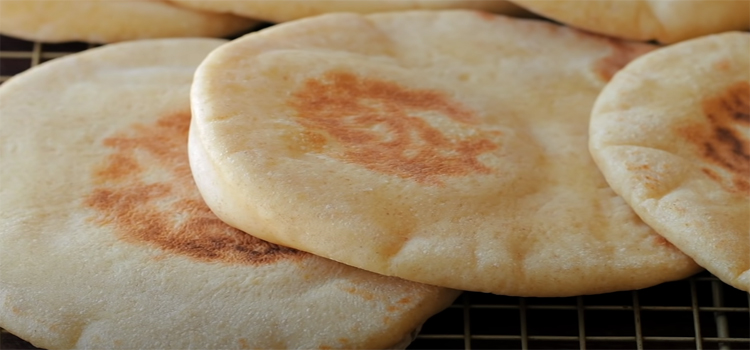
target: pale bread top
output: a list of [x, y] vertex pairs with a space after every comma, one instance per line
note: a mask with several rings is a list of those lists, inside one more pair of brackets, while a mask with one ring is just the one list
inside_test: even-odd
[[225, 42], [213, 39], [166, 39], [116, 44], [51, 61], [6, 81], [0, 89], [0, 238], [0, 326], [43, 348], [155, 349], [286, 348], [384, 348], [411, 339], [411, 332], [434, 313], [449, 305], [458, 292], [382, 276], [260, 240], [222, 224], [203, 203], [190, 175], [186, 149], [189, 120], [189, 88], [194, 70], [208, 52]]
[[698, 270], [694, 262], [652, 231], [607, 185], [587, 152], [588, 119], [595, 97], [614, 71], [653, 46], [615, 41], [544, 22], [514, 19], [470, 11], [419, 11], [377, 15], [331, 14], [280, 25], [236, 40], [214, 51], [199, 67], [190, 97], [193, 109], [189, 149], [192, 170], [204, 199], [223, 221], [264, 238], [379, 273], [452, 288], [512, 295], [551, 296], [574, 295], [638, 288], [688, 276]]
[[535, 13], [581, 29], [625, 39], [646, 41], [655, 40], [661, 43], [672, 43], [701, 36], [726, 31], [750, 29], [750, 1], [744, 0], [575, 0], [511, 0], [515, 3]]
[[735, 32], [704, 37], [661, 49], [639, 59], [617, 74], [598, 99], [592, 114], [590, 147], [594, 158], [612, 187], [634, 208], [638, 215], [658, 232], [700, 264], [725, 282], [745, 291], [750, 291], [750, 34]]
[[179, 7], [165, 1], [156, 0], [0, 0], [0, 33], [28, 40], [47, 42], [81, 41], [96, 43], [107, 43], [130, 40], [165, 37], [224, 37], [252, 27], [256, 21], [231, 15], [192, 10]]
[[344, 0], [170, 0], [177, 4], [201, 10], [228, 13], [278, 23], [333, 12], [350, 12], [364, 14], [370, 13], [424, 9], [444, 9], [459, 8], [481, 10], [506, 14], [528, 14], [525, 10], [508, 1], [501, 0], [364, 0], [348, 1]]

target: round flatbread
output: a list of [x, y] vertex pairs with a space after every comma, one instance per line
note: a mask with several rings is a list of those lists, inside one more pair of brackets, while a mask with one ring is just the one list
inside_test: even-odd
[[81, 41], [95, 43], [107, 43], [130, 40], [165, 37], [222, 37], [236, 33], [256, 25], [256, 21], [230, 15], [199, 11], [182, 8], [161, 0], [75, 0], [71, 1], [49, 0], [0, 0], [0, 33], [28, 40], [47, 42]]
[[733, 30], [742, 30], [750, 28], [750, 1], [742, 0], [674, 0], [670, 1], [660, 0], [589, 0], [585, 1], [575, 0], [511, 0], [515, 3], [537, 14], [586, 30], [624, 39], [649, 41], [654, 40], [663, 43], [672, 43], [709, 34]]
[[353, 1], [331, 0], [170, 0], [177, 4], [200, 10], [230, 13], [271, 22], [278, 23], [333, 12], [352, 12], [361, 14], [422, 9], [444, 9], [459, 8], [481, 10], [498, 13], [520, 15], [528, 12], [506, 0], [359, 0]]
[[418, 11], [377, 15], [334, 14], [302, 20], [242, 37], [214, 51], [198, 69], [191, 96], [193, 111], [189, 149], [194, 177], [209, 206], [228, 224], [270, 240], [379, 273], [452, 288], [523, 296], [563, 296], [639, 288], [696, 273], [696, 265], [637, 218], [628, 205], [609, 188], [587, 152], [588, 119], [595, 97], [615, 70], [653, 46], [615, 41], [545, 22], [514, 19], [470, 11]]
[[750, 291], [750, 33], [733, 32], [696, 39], [664, 48], [641, 58], [616, 75], [597, 100], [591, 119], [591, 153], [610, 184], [635, 210], [642, 219], [697, 262], [725, 282], [745, 291]]
[[187, 156], [187, 136], [190, 119], [189, 88], [194, 70], [207, 53], [225, 42], [213, 39], [165, 39], [112, 45], [52, 61], [9, 80], [0, 87], [0, 160], [0, 326], [42, 348], [210, 349], [233, 348], [377, 348], [406, 345], [414, 329], [453, 300], [459, 292], [378, 275], [295, 250], [267, 243], [225, 225], [207, 209], [193, 183]]

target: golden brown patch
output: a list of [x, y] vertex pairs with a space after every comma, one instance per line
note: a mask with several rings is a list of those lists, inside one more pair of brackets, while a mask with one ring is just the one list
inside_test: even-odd
[[654, 236], [655, 244], [658, 246], [662, 246], [670, 248], [674, 246], [667, 240], [664, 237], [657, 235]]
[[239, 338], [239, 341], [240, 349], [250, 349], [249, 343], [248, 343], [247, 339], [243, 338]]
[[709, 123], [701, 123], [678, 129], [682, 136], [698, 146], [703, 160], [713, 166], [714, 170], [708, 167], [702, 167], [702, 171], [711, 179], [720, 183], [728, 191], [750, 196], [750, 140], [745, 139], [738, 129], [743, 128], [750, 128], [750, 83], [742, 81], [731, 85], [721, 93], [703, 101], [703, 111]]
[[610, 81], [613, 76], [630, 62], [636, 58], [655, 49], [657, 47], [649, 45], [634, 43], [630, 43], [615, 39], [605, 38], [610, 43], [611, 51], [609, 55], [602, 58], [595, 62], [594, 67], [594, 71], [605, 81]]
[[323, 147], [325, 146], [327, 142], [325, 138], [322, 134], [309, 131], [302, 132], [302, 135], [304, 144], [308, 145], [309, 149], [318, 152], [322, 151]]
[[491, 21], [495, 20], [499, 17], [496, 15], [488, 12], [482, 11], [475, 11], [479, 18], [481, 18], [482, 20]]
[[350, 72], [333, 72], [326, 73], [321, 79], [308, 79], [303, 87], [293, 95], [290, 105], [296, 109], [299, 123], [309, 130], [305, 132], [318, 132], [326, 135], [343, 145], [344, 152], [335, 156], [345, 161], [362, 165], [370, 170], [434, 185], [442, 185], [441, 176], [462, 176], [472, 174], [486, 174], [491, 171], [477, 159], [479, 155], [497, 149], [497, 145], [488, 139], [489, 134], [475, 128], [463, 138], [450, 138], [417, 114], [437, 114], [465, 126], [472, 126], [479, 123], [475, 113], [451, 99], [442, 92], [427, 90], [409, 90], [393, 82], [359, 77]]
[[303, 256], [305, 253], [266, 242], [244, 233], [225, 224], [215, 216], [203, 201], [193, 181], [187, 157], [187, 135], [190, 119], [189, 113], [179, 113], [161, 118], [153, 125], [134, 125], [132, 129], [104, 140], [103, 145], [113, 151], [99, 168], [93, 170], [93, 178], [97, 186], [85, 200], [85, 205], [98, 211], [93, 221], [101, 225], [113, 225], [121, 238], [129, 242], [151, 244], [169, 252], [186, 256], [203, 261], [217, 261], [236, 264], [261, 264]]
[[638, 165], [628, 165], [627, 167], [628, 171], [634, 172], [636, 173], [640, 183], [645, 187], [651, 191], [656, 191], [660, 188], [661, 182], [657, 180], [659, 180], [659, 174], [651, 169], [651, 167], [647, 164], [642, 164]]
[[627, 166], [627, 169], [630, 171], [639, 170], [643, 171], [647, 171], [650, 170], [650, 166], [647, 164], [642, 164], [637, 166], [631, 165]]
[[727, 59], [728, 60], [723, 60], [716, 62], [715, 61], [714, 68], [720, 71], [729, 71], [731, 67], [731, 62]]
[[365, 300], [371, 301], [376, 299], [376, 298], [375, 294], [369, 291], [362, 289], [358, 289], [354, 287], [343, 287], [342, 290], [348, 293], [359, 296]]
[[10, 308], [13, 314], [20, 316], [26, 315], [25, 314], [20, 308], [16, 306], [13, 306]]
[[132, 172], [140, 172], [139, 165], [132, 159], [123, 155], [114, 154], [116, 155], [112, 155], [112, 161], [108, 162], [104, 168], [96, 171], [96, 179], [105, 179], [116, 180], [127, 175]]
[[708, 168], [705, 168], [705, 167], [701, 169], [704, 174], [710, 178], [715, 181], [720, 182], [722, 181], [721, 177], [715, 172]]
[[289, 153], [294, 157], [298, 157], [311, 152], [316, 153], [322, 153], [328, 141], [323, 134], [305, 129], [305, 131], [296, 133], [292, 132], [278, 136], [285, 144]]

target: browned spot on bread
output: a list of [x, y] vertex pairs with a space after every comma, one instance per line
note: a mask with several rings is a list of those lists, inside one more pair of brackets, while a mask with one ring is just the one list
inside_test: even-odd
[[239, 338], [238, 342], [239, 340], [240, 349], [250, 349], [250, 347], [247, 339], [243, 338]]
[[702, 160], [710, 165], [700, 169], [711, 179], [722, 184], [725, 189], [731, 192], [750, 196], [750, 143], [739, 130], [750, 128], [750, 84], [746, 81], [741, 81], [731, 85], [719, 94], [703, 100], [702, 109], [708, 121], [680, 128], [677, 132], [697, 146]]
[[720, 182], [722, 181], [721, 177], [715, 172], [708, 168], [705, 168], [705, 167], [701, 169], [703, 173], [707, 175], [710, 178], [715, 181]]
[[733, 184], [736, 189], [740, 193], [750, 194], [750, 179], [738, 177], [734, 177], [733, 180]]
[[640, 56], [655, 49], [657, 47], [651, 45], [636, 43], [630, 43], [615, 39], [605, 38], [610, 43], [611, 51], [609, 55], [602, 58], [595, 62], [594, 71], [605, 81], [610, 81], [613, 76], [630, 62]]
[[134, 125], [132, 129], [104, 140], [103, 146], [112, 150], [101, 166], [93, 170], [93, 178], [97, 186], [85, 200], [85, 205], [98, 211], [93, 221], [99, 224], [113, 226], [121, 238], [129, 242], [151, 244], [169, 252], [204, 261], [218, 261], [236, 264], [260, 264], [301, 257], [305, 253], [263, 241], [231, 227], [219, 220], [204, 203], [193, 181], [187, 157], [187, 135], [190, 119], [188, 112], [164, 116], [152, 125]]
[[125, 176], [130, 173], [140, 171], [138, 163], [130, 156], [121, 154], [112, 155], [112, 161], [107, 163], [102, 169], [96, 171], [96, 179], [108, 179], [115, 180]]
[[25, 314], [20, 308], [16, 306], [13, 306], [10, 308], [13, 314], [20, 316], [26, 315]]
[[639, 165], [628, 165], [627, 168], [629, 171], [633, 171], [638, 170], [646, 171], [650, 170], [650, 166], [647, 164], [643, 164]]
[[476, 11], [475, 13], [483, 20], [491, 21], [496, 20], [498, 16], [494, 14], [488, 12], [482, 11]]
[[[480, 123], [474, 112], [454, 101], [442, 92], [429, 90], [411, 90], [392, 82], [359, 77], [352, 73], [335, 71], [325, 74], [321, 79], [308, 79], [299, 91], [295, 92], [290, 103], [296, 110], [299, 123], [308, 130], [327, 135], [343, 146], [344, 152], [335, 156], [348, 162], [359, 164], [370, 170], [434, 185], [442, 185], [441, 177], [489, 173], [490, 169], [477, 159], [479, 155], [497, 149], [498, 145], [489, 140], [490, 134], [473, 126]], [[425, 119], [443, 117], [473, 130], [462, 137], [448, 137]]]
[[660, 180], [660, 176], [659, 172], [652, 170], [651, 166], [647, 164], [631, 164], [627, 166], [628, 171], [633, 172], [639, 181], [643, 186], [651, 191], [658, 191], [662, 184]]
[[671, 247], [673, 246], [670, 242], [663, 237], [658, 235], [654, 235], [654, 240], [656, 245], [660, 246]]
[[716, 69], [720, 71], [728, 71], [731, 67], [731, 62], [728, 60], [723, 60], [715, 62], [714, 67]]
[[312, 152], [315, 153], [321, 153], [324, 149], [328, 142], [325, 136], [321, 133], [308, 130], [304, 130], [304, 131], [297, 133], [282, 134], [280, 137], [285, 143], [290, 154], [296, 157], [302, 155]]
[[370, 301], [375, 300], [375, 294], [367, 290], [354, 288], [356, 287], [346, 286], [348, 287], [340, 287], [340, 289], [344, 291], [353, 295], [356, 295], [366, 300]]
[[320, 152], [326, 144], [327, 142], [326, 138], [322, 134], [314, 132], [309, 131], [305, 130], [302, 134], [303, 139], [305, 144], [308, 145], [309, 149], [314, 150], [312, 151]]

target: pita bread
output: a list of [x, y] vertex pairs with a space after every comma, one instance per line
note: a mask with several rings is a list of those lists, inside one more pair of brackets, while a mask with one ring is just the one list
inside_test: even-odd
[[459, 292], [382, 276], [263, 241], [229, 227], [218, 220], [203, 203], [190, 175], [186, 149], [189, 120], [189, 87], [194, 70], [207, 53], [224, 42], [212, 39], [168, 39], [115, 44], [53, 61], [8, 80], [0, 88], [0, 153], [0, 306], [0, 326], [42, 348], [154, 349], [289, 348], [379, 348], [407, 344], [413, 330], [432, 314], [449, 305]]
[[582, 29], [624, 39], [649, 41], [654, 40], [663, 43], [672, 43], [709, 34], [733, 30], [742, 30], [750, 28], [750, 1], [740, 0], [675, 0], [671, 1], [659, 0], [590, 0], [586, 1], [572, 0], [511, 0], [515, 3], [535, 13], [570, 25]]
[[602, 38], [541, 21], [520, 20], [470, 11], [418, 11], [377, 15], [331, 14], [274, 27], [240, 38], [214, 51], [199, 67], [190, 97], [193, 109], [189, 150], [193, 174], [207, 204], [228, 224], [266, 239], [382, 274], [458, 289], [526, 296], [563, 296], [640, 288], [696, 273], [698, 266], [639, 220], [626, 203], [609, 188], [587, 152], [588, 117], [594, 100], [610, 75], [633, 57], [654, 47]]
[[750, 118], [750, 34], [735, 32], [694, 39], [659, 50], [637, 60], [615, 76], [596, 102], [591, 121], [591, 152], [609, 183], [635, 210], [642, 219], [697, 262], [725, 282], [744, 291], [750, 291]]
[[501, 0], [363, 0], [352, 1], [332, 0], [179, 0], [170, 0], [174, 3], [192, 8], [201, 10], [235, 14], [241, 16], [277, 23], [333, 12], [351, 12], [363, 14], [381, 12], [399, 11], [421, 9], [442, 9], [459, 8], [481, 10], [499, 13], [516, 15], [528, 13], [521, 8], [507, 1]]
[[96, 43], [108, 43], [129, 40], [165, 37], [223, 37], [250, 28], [258, 22], [230, 15], [190, 10], [175, 6], [165, 1], [155, 0], [76, 0], [70, 1], [48, 0], [0, 0], [0, 33], [28, 40], [48, 42], [82, 41]]

